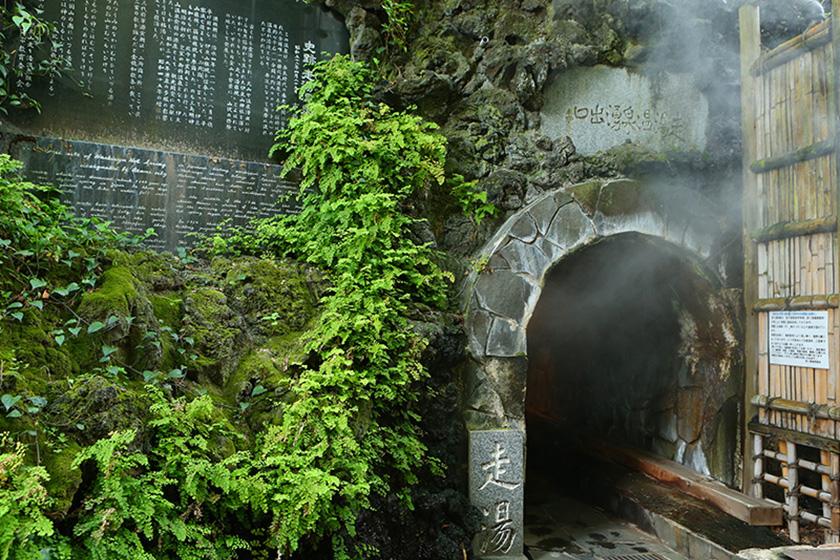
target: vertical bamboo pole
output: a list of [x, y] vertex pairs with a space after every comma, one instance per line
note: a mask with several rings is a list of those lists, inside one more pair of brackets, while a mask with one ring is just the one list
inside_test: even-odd
[[840, 455], [833, 452], [830, 455], [830, 485], [831, 501], [831, 537], [830, 542], [835, 543], [840, 542], [840, 479]]
[[757, 498], [763, 498], [763, 488], [762, 484], [764, 472], [763, 439], [762, 435], [757, 434], [753, 434], [753, 470], [752, 491], [752, 495]]
[[[830, 475], [822, 474], [821, 477], [821, 489], [825, 492], [831, 493], [832, 486]], [[831, 467], [831, 453], [822, 449], [820, 452], [820, 464], [829, 468]], [[832, 505], [829, 503], [822, 503], [822, 516], [830, 520], [832, 519]], [[826, 532], [826, 542], [832, 542], [831, 535], [832, 531], [830, 530]]]
[[788, 512], [788, 524], [791, 541], [800, 542], [799, 529], [799, 487], [796, 443], [791, 441], [786, 443], [787, 451], [787, 477], [788, 487], [786, 491], [786, 500]]
[[[755, 81], [751, 74], [751, 68], [760, 56], [761, 48], [760, 12], [758, 6], [744, 5], [739, 10], [741, 62], [742, 131], [744, 140], [743, 191], [742, 218], [743, 222], [744, 268], [744, 294], [746, 319], [745, 338], [745, 364], [743, 436], [742, 449], [749, 449], [748, 422], [757, 413], [751, 400], [756, 391], [758, 358], [757, 349], [757, 316], [754, 308], [758, 289], [756, 258], [756, 246], [750, 234], [757, 228], [758, 205], [756, 200], [757, 190], [756, 176], [750, 170], [750, 166], [756, 159], [756, 133], [755, 118], [756, 114]], [[742, 473], [750, 473], [749, 454], [744, 453]], [[744, 475], [742, 483], [744, 493], [751, 491], [751, 481]]]
[[[840, 177], [838, 177], [838, 159], [840, 155], [840, 141], [838, 141], [838, 119], [840, 115], [840, 104], [837, 99], [840, 94], [840, 72], [838, 68], [840, 62], [840, 0], [832, 0], [831, 33], [832, 39], [830, 47], [825, 48], [824, 62], [826, 70], [826, 119], [827, 136], [835, 140], [835, 153], [830, 157], [829, 174], [825, 179], [831, 191], [830, 195], [835, 219], [840, 213], [840, 205], [837, 200], [840, 195]], [[840, 510], [838, 510], [837, 491], [838, 480], [834, 476], [832, 483], [833, 510], [832, 515], [832, 535], [840, 534]], [[836, 396], [838, 371], [838, 357], [830, 362], [833, 366], [828, 373], [829, 398], [833, 400]], [[832, 333], [830, 343], [830, 350], [837, 354], [837, 339], [840, 335], [837, 328], [838, 313], [836, 309], [829, 313], [832, 324]], [[840, 238], [835, 236], [832, 261], [835, 268], [840, 265]], [[832, 454], [832, 466], [838, 458], [836, 454]], [[835, 421], [833, 428], [836, 436], [837, 426]], [[840, 236], [840, 230], [834, 234]], [[840, 463], [837, 469], [840, 473]]]

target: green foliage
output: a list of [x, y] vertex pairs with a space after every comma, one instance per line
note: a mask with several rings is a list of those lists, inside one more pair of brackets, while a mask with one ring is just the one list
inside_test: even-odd
[[48, 478], [46, 471], [41, 467], [28, 466], [25, 461], [25, 447], [21, 444], [13, 444], [10, 449], [2, 450], [7, 447], [5, 439], [0, 446], [0, 560], [28, 560], [36, 558], [57, 558], [66, 557], [67, 547], [55, 534], [53, 523], [43, 513], [51, 504], [44, 485]]
[[230, 533], [238, 528], [236, 523], [224, 524], [227, 516], [246, 509], [252, 490], [248, 477], [247, 453], [237, 453], [224, 457], [216, 450], [220, 439], [233, 437], [233, 433], [215, 418], [217, 413], [210, 397], [205, 396], [189, 401], [182, 398], [169, 402], [159, 389], [149, 385], [151, 419], [147, 425], [151, 439], [149, 452], [138, 451], [136, 430], [125, 430], [98, 441], [79, 454], [74, 461], [75, 468], [90, 460], [96, 468], [97, 476], [91, 491], [84, 501], [82, 517], [74, 529], [80, 548], [75, 557], [85, 560], [141, 559], [222, 560], [234, 558], [237, 550], [248, 549], [246, 540]]
[[108, 224], [94, 219], [75, 216], [69, 208], [60, 202], [58, 191], [50, 187], [38, 185], [22, 180], [19, 174], [22, 165], [5, 154], [0, 154], [0, 229], [0, 316], [22, 321], [29, 309], [42, 310], [50, 303], [61, 304], [78, 296], [83, 286], [93, 287], [96, 282], [100, 262], [106, 253], [116, 247], [136, 244], [140, 239], [115, 233]]
[[387, 44], [391, 45], [400, 51], [405, 51], [407, 48], [407, 34], [412, 22], [414, 13], [414, 3], [410, 0], [382, 0], [382, 7], [386, 15], [386, 20], [383, 26], [383, 30], [386, 36]]
[[270, 496], [265, 505], [274, 519], [272, 539], [280, 554], [296, 551], [303, 540], [331, 538], [336, 559], [365, 556], [365, 550], [351, 546], [357, 512], [369, 506], [371, 493], [398, 492], [410, 507], [406, 488], [416, 481], [421, 464], [438, 464], [426, 455], [413, 406], [426, 371], [419, 358], [428, 341], [414, 332], [408, 317], [419, 310], [444, 306], [451, 275], [439, 267], [439, 256], [432, 247], [415, 241], [410, 231], [419, 220], [409, 215], [416, 200], [447, 186], [463, 206], [486, 214], [486, 199], [461, 180], [445, 181], [446, 142], [435, 125], [409, 112], [395, 110], [373, 99], [374, 76], [369, 68], [342, 55], [314, 66], [315, 79], [301, 89], [307, 101], [305, 109], [295, 111], [288, 128], [279, 133], [272, 153], [285, 153], [284, 174], [299, 169], [302, 209], [298, 215], [273, 217], [256, 223], [254, 233], [238, 232], [226, 242], [218, 237], [211, 242], [215, 250], [290, 254], [325, 271], [330, 288], [322, 299], [320, 318], [308, 335], [306, 351], [319, 357], [317, 366], [303, 369], [293, 389], [295, 398], [286, 409], [281, 423], [260, 436], [257, 478]]
[[0, 8], [0, 38], [3, 48], [0, 52], [0, 113], [7, 114], [9, 109], [33, 109], [40, 111], [40, 103], [26, 91], [33, 77], [56, 77], [67, 67], [66, 62], [53, 53], [59, 52], [60, 43], [54, 40], [55, 26], [42, 19], [43, 10], [35, 0], [4, 0]]
[[[397, 493], [410, 508], [409, 490], [424, 466], [438, 467], [422, 442], [414, 406], [427, 374], [420, 357], [428, 342], [415, 332], [411, 319], [446, 304], [451, 275], [440, 267], [441, 254], [415, 239], [417, 209], [427, 197], [444, 197], [478, 219], [492, 210], [474, 184], [445, 176], [446, 141], [434, 125], [407, 111], [397, 111], [373, 99], [374, 72], [342, 55], [314, 67], [315, 80], [305, 85], [306, 108], [294, 110], [289, 128], [279, 134], [273, 152], [286, 155], [284, 173], [300, 172], [301, 213], [258, 221], [253, 229], [208, 241], [211, 253], [289, 255], [322, 271], [326, 291], [319, 304], [319, 317], [304, 336], [294, 333], [294, 355], [303, 363], [279, 370], [272, 353], [249, 356], [234, 372], [236, 388], [218, 383], [228, 400], [199, 394], [187, 375], [208, 366], [206, 347], [223, 345], [237, 354], [240, 328], [230, 320], [229, 296], [267, 337], [284, 333], [274, 322], [298, 312], [308, 315], [312, 302], [275, 306], [273, 297], [296, 298], [306, 287], [275, 284], [276, 268], [213, 264], [226, 286], [201, 283], [178, 302], [169, 325], [160, 326], [153, 314], [135, 270], [119, 249], [138, 241], [115, 233], [104, 223], [73, 216], [52, 190], [20, 180], [17, 163], [0, 155], [0, 328], [40, 332], [37, 347], [80, 352], [87, 369], [43, 384], [61, 383], [66, 389], [61, 424], [43, 425], [40, 418], [52, 414], [39, 392], [17, 386], [27, 370], [21, 346], [0, 346], [0, 422], [23, 423], [18, 433], [34, 438], [34, 448], [19, 447], [0, 457], [0, 544], [13, 552], [0, 560], [39, 557], [80, 560], [143, 559], [181, 560], [285, 557], [327, 539], [337, 559], [370, 557], [373, 550], [354, 541], [356, 518], [376, 494]], [[151, 404], [131, 417], [132, 424], [109, 423], [108, 436], [83, 449], [73, 460], [66, 434], [87, 431], [74, 403], [92, 402], [87, 392], [117, 392]], [[39, 466], [38, 438], [47, 431], [54, 435], [51, 445], [66, 448], [68, 468], [74, 470], [76, 486], [60, 498], [79, 506], [62, 524], [60, 537], [44, 514], [53, 504], [43, 489], [46, 475]], [[133, 370], [126, 355], [168, 353], [171, 359], [144, 371]], [[272, 412], [264, 421], [232, 424], [267, 406]], [[142, 377], [147, 393], [138, 393]]]

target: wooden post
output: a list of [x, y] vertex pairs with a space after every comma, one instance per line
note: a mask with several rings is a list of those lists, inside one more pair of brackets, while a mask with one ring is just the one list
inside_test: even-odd
[[799, 482], [797, 458], [797, 445], [793, 442], [787, 442], [787, 477], [788, 486], [786, 493], [786, 500], [790, 538], [794, 542], [800, 542], [799, 527]]
[[[747, 450], [751, 448], [747, 425], [757, 411], [750, 401], [756, 392], [758, 371], [757, 314], [754, 309], [758, 288], [756, 246], [751, 237], [752, 232], [758, 229], [757, 177], [749, 168], [756, 159], [756, 114], [755, 85], [756, 79], [752, 77], [751, 68], [758, 59], [761, 52], [760, 13], [758, 5], [743, 5], [739, 11], [740, 33], [742, 121], [743, 147], [743, 201], [742, 208], [744, 259], [744, 295], [746, 319], [745, 338], [744, 422], [742, 428], [742, 449]], [[754, 488], [748, 474], [752, 469], [750, 453], [744, 453], [742, 488], [745, 494]]]
[[834, 543], [840, 542], [840, 455], [833, 452], [830, 455], [830, 482], [831, 506], [831, 525], [829, 542]]
[[763, 498], [763, 487], [762, 483], [764, 476], [765, 469], [764, 464], [764, 453], [763, 436], [754, 433], [753, 438], [753, 471], [752, 494], [755, 498]]

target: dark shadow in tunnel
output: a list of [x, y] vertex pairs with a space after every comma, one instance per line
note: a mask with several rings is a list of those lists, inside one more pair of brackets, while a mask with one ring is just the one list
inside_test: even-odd
[[[710, 458], [719, 478], [729, 478], [733, 471], [738, 429], [737, 391], [732, 382], [725, 356], [732, 343], [712, 302], [716, 291], [707, 274], [678, 248], [663, 241], [636, 234], [618, 234], [579, 251], [562, 260], [547, 276], [543, 292], [528, 327], [528, 371], [526, 405], [528, 444], [527, 501], [545, 494], [535, 481], [551, 480], [554, 487], [565, 481], [569, 494], [578, 495], [592, 460], [576, 452], [596, 441], [643, 449], [680, 462], [708, 475]], [[717, 447], [706, 444], [719, 439]]]

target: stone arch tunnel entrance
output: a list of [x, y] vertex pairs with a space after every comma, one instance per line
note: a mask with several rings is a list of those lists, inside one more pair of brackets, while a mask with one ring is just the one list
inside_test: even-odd
[[639, 448], [690, 466], [696, 471], [734, 483], [739, 394], [733, 352], [736, 335], [713, 283], [677, 248], [661, 240], [637, 234], [627, 233], [604, 238], [563, 258], [545, 277], [543, 290], [527, 328], [526, 425], [528, 429], [528, 468], [539, 466], [530, 452], [552, 446], [552, 438], [567, 439], [566, 445], [608, 443]]
[[[525, 544], [534, 559], [542, 552], [561, 550], [609, 555], [611, 546], [623, 547], [625, 553], [656, 550], [656, 545], [618, 525], [597, 518], [585, 504], [609, 502], [615, 493], [611, 470], [602, 463], [614, 448], [641, 450], [688, 466], [696, 472], [734, 483], [738, 442], [740, 388], [732, 359], [733, 325], [719, 301], [715, 283], [674, 245], [648, 236], [627, 233], [604, 238], [565, 257], [545, 275], [543, 290], [527, 327], [526, 430]], [[588, 527], [576, 529], [582, 521]]]
[[[540, 534], [526, 534], [529, 527], [542, 532], [540, 504], [558, 492], [569, 494], [589, 486], [590, 451], [616, 444], [650, 452], [731, 484], [737, 483], [740, 447], [741, 364], [738, 343], [737, 298], [732, 298], [710, 265], [721, 244], [721, 233], [701, 202], [680, 191], [621, 180], [582, 185], [546, 194], [510, 218], [479, 256], [484, 268], [473, 273], [466, 284], [466, 325], [472, 362], [465, 380], [467, 395], [465, 416], [470, 435], [470, 496], [485, 518], [475, 544], [479, 558], [523, 557], [526, 537], [539, 540]], [[672, 208], [691, 208], [691, 216], [675, 221], [664, 218], [681, 214]]]

